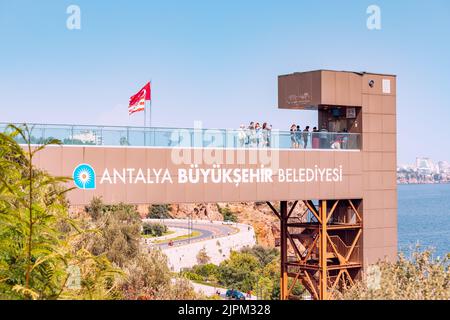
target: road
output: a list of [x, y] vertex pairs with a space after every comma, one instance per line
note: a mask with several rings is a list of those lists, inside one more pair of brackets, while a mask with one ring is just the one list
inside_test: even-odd
[[[213, 224], [207, 220], [193, 220], [193, 226], [192, 230], [196, 231], [200, 234], [192, 238], [187, 239], [177, 240], [173, 241], [173, 246], [180, 246], [185, 244], [217, 238], [227, 236], [239, 232], [236, 228], [231, 225], [220, 224]], [[172, 221], [169, 219], [162, 220], [152, 220], [152, 222], [159, 222], [165, 224], [169, 228], [188, 229], [188, 220], [185, 222], [176, 221]], [[158, 244], [151, 244], [162, 249], [163, 249], [168, 247], [168, 243], [162, 243]]]

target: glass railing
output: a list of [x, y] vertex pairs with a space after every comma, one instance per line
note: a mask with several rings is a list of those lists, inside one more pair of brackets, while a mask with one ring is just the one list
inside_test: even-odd
[[[172, 147], [249, 148], [311, 149], [330, 149], [359, 150], [361, 145], [361, 135], [356, 133], [310, 132], [294, 132], [274, 130], [228, 129], [175, 128], [159, 128], [100, 126], [73, 125], [27, 124], [31, 131], [31, 143], [40, 144], [50, 139], [57, 139], [66, 145], [122, 146]], [[7, 130], [8, 124], [0, 123], [0, 132]], [[15, 139], [20, 143], [26, 142], [19, 136]]]

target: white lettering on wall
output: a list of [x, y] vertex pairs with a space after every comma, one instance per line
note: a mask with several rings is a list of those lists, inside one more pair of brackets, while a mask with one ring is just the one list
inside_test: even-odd
[[[272, 168], [262, 165], [258, 168], [223, 168], [219, 165], [214, 164], [212, 167], [202, 168], [197, 165], [191, 165], [190, 168], [177, 168], [176, 182], [180, 184], [196, 184], [200, 183], [227, 184], [227, 183], [237, 185], [248, 183], [271, 183], [275, 182], [288, 183], [334, 182], [342, 182], [343, 176], [343, 170], [342, 166], [335, 168], [320, 168], [317, 165], [312, 168], [290, 168], [274, 170]], [[100, 180], [100, 184], [108, 183], [109, 184], [156, 184], [175, 183], [169, 169], [158, 168], [149, 168], [145, 169], [139, 168], [124, 168], [120, 170], [116, 169], [112, 169], [112, 173], [107, 169], [105, 169]]]

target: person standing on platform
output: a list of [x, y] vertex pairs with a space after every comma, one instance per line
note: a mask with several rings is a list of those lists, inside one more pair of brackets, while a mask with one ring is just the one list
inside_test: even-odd
[[308, 142], [310, 134], [309, 131], [310, 127], [308, 126], [307, 125], [303, 131], [303, 140], [304, 148], [306, 149], [308, 145]]
[[348, 144], [349, 136], [348, 131], [347, 129], [343, 129], [342, 140], [342, 149], [346, 149], [348, 148]]
[[329, 149], [330, 147], [329, 140], [329, 136], [328, 131], [325, 125], [323, 125], [321, 130], [320, 131], [319, 135], [320, 141], [320, 148], [323, 149]]
[[247, 136], [245, 130], [245, 125], [241, 124], [238, 133], [238, 146], [241, 148], [245, 147], [246, 141]]
[[296, 140], [296, 134], [297, 126], [294, 124], [292, 124], [290, 130], [291, 147], [295, 149], [297, 147]]
[[262, 146], [265, 147], [269, 147], [269, 133], [270, 135], [269, 124], [268, 126], [267, 122], [264, 122], [262, 126], [262, 139], [263, 141]]
[[252, 147], [252, 143], [254, 127], [254, 122], [252, 121], [248, 127], [247, 130], [247, 141], [246, 143], [248, 147]]
[[260, 125], [258, 121], [255, 125], [255, 138], [256, 136], [255, 146], [259, 148], [260, 147], [262, 146], [263, 137], [262, 134], [262, 130]]
[[301, 129], [299, 125], [297, 125], [295, 135], [296, 140], [297, 148], [301, 148], [302, 142], [302, 133]]
[[318, 149], [320, 146], [320, 140], [318, 134], [319, 131], [318, 131], [317, 127], [314, 127], [312, 133], [312, 148], [314, 149]]

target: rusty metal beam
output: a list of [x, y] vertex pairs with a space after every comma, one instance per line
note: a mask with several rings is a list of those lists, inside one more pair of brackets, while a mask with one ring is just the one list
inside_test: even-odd
[[319, 238], [319, 236], [316, 236], [313, 241], [311, 245], [309, 246], [307, 250], [308, 250], [307, 253], [306, 257], [304, 259], [305, 263], [310, 256], [311, 256], [312, 250], [315, 246], [316, 245]]
[[327, 217], [326, 222], [328, 223], [337, 206], [339, 202], [339, 200], [336, 200], [329, 213]]
[[332, 249], [336, 255], [336, 256], [338, 259], [340, 264], [344, 264], [346, 262], [344, 257], [338, 252], [336, 247], [334, 243], [332, 241], [329, 235], [327, 233], [327, 239], [330, 244], [332, 248]]
[[276, 216], [280, 219], [281, 219], [279, 212], [275, 209], [271, 203], [267, 201], [266, 204], [267, 202], [267, 204], [271, 209]]
[[301, 271], [299, 271], [296, 275], [293, 281], [292, 280], [292, 284], [288, 289], [287, 295], [288, 297], [290, 296], [292, 291], [295, 286], [296, 283], [299, 278]]
[[291, 207], [287, 216], [287, 219], [289, 219], [298, 202], [299, 201], [295, 201]]
[[361, 222], [362, 220], [361, 216], [360, 216], [358, 211], [354, 205], [351, 199], [348, 199], [348, 201], [351, 207], [357, 216], [358, 218], [358, 222]]
[[312, 292], [316, 300], [320, 299], [319, 293], [318, 293], [314, 284], [313, 284], [308, 272], [308, 271], [305, 270], [305, 276], [313, 292]]
[[342, 271], [346, 274], [351, 286], [354, 286], [354, 282], [352, 278], [347, 269], [345, 269]]
[[362, 229], [359, 229], [357, 234], [345, 258], [346, 262], [348, 262], [351, 255], [352, 254], [355, 247], [362, 233]]
[[280, 249], [281, 263], [280, 286], [280, 290], [281, 300], [286, 300], [288, 297], [287, 292], [288, 294], [288, 285], [287, 278], [288, 280], [287, 271], [287, 237], [288, 239], [287, 232], [287, 201], [280, 201]]
[[311, 200], [306, 200], [308, 201], [304, 201], [304, 202], [307, 207], [313, 214], [315, 216], [319, 223], [322, 223], [319, 212], [316, 209], [314, 205]]
[[328, 289], [327, 268], [327, 225], [326, 221], [327, 213], [327, 201], [323, 200], [320, 200], [319, 205], [319, 210], [321, 221], [320, 232], [319, 230], [320, 238], [320, 246], [319, 253], [320, 259], [319, 263], [320, 269], [320, 283], [319, 288], [320, 286], [319, 295], [321, 300], [327, 300], [328, 296], [327, 293]]
[[344, 271], [340, 270], [336, 278], [336, 279], [331, 288], [331, 292], [332, 291], [334, 290], [336, 286], [339, 281], [340, 278], [343, 273], [343, 272]]
[[286, 232], [289, 240], [296, 253], [299, 260], [302, 261], [303, 259], [302, 255], [300, 251], [294, 241], [290, 233], [288, 231]]

